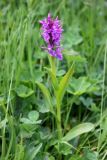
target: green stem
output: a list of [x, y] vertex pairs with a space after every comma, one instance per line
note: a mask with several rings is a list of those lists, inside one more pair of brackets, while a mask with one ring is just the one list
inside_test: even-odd
[[55, 59], [56, 58], [49, 56], [49, 60], [52, 72], [53, 72], [56, 77], [56, 68]]
[[60, 141], [62, 137], [62, 133], [61, 120], [61, 110], [59, 100], [57, 98], [57, 126], [58, 134], [58, 138]]
[[[58, 135], [58, 139], [60, 140], [62, 136], [62, 132], [61, 121], [61, 105], [58, 99], [56, 94], [55, 93], [56, 100], [56, 104], [57, 102], [56, 107], [56, 113], [57, 111], [56, 116], [57, 129]], [[49, 55], [49, 60], [51, 68], [52, 71], [56, 78], [56, 70], [57, 72], [56, 68], [55, 59], [54, 57], [50, 57]], [[53, 92], [56, 93], [56, 90]]]

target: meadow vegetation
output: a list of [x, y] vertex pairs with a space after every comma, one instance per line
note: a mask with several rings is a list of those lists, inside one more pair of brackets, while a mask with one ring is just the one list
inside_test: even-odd
[[[106, 0], [8, 0], [0, 0], [0, 160], [107, 160], [107, 4]], [[39, 21], [44, 19], [48, 14], [50, 12], [53, 18], [58, 17], [61, 21], [64, 30], [62, 36], [61, 44], [63, 49], [62, 53], [63, 57], [63, 61], [59, 61], [57, 58], [53, 58], [45, 51], [40, 47], [45, 45], [44, 41], [41, 35], [41, 26]]]

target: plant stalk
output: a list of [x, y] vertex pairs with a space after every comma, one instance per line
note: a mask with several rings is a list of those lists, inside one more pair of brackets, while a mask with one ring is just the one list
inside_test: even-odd
[[[55, 94], [56, 100], [56, 123], [57, 127], [58, 139], [60, 140], [62, 137], [62, 133], [61, 120], [61, 105], [57, 97], [57, 94]], [[54, 57], [50, 57], [49, 55], [49, 60], [51, 68], [52, 71], [56, 78], [56, 71], [57, 71], [55, 62], [55, 58]], [[53, 92], [56, 93], [56, 90]]]
[[61, 108], [58, 98], [57, 100], [57, 126], [58, 134], [58, 138], [60, 141], [62, 137], [62, 133], [61, 120]]

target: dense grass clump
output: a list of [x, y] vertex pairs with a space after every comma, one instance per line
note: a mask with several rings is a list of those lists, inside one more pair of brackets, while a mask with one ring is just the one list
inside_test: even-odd
[[[106, 0], [40, 0], [18, 0], [1, 0], [0, 3], [0, 159], [3, 160], [107, 160], [107, 79], [107, 4]], [[58, 17], [61, 21], [64, 30], [61, 42], [62, 53], [63, 57], [62, 61], [52, 57], [45, 51], [40, 48], [46, 45], [41, 35], [40, 25], [39, 21], [46, 17], [50, 12], [53, 18]]]

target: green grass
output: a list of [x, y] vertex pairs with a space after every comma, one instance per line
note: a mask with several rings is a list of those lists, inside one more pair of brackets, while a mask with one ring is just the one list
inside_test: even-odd
[[[106, 160], [107, 158], [107, 76], [107, 24], [106, 20], [107, 16], [107, 4], [106, 0], [49, 0], [18, 0], [20, 1], [14, 0], [1, 0], [0, 3], [0, 159], [3, 160], [55, 160]], [[52, 67], [48, 61], [48, 54], [41, 50], [41, 46], [45, 45], [43, 39], [42, 41], [39, 20], [40, 20], [47, 16], [50, 11], [53, 17], [57, 16], [61, 19], [64, 29], [62, 41], [64, 59], [61, 61], [56, 60], [56, 74], [54, 68], [51, 72]], [[66, 74], [74, 62], [74, 71], [73, 76], [69, 78], [71, 75], [70, 70], [66, 76]], [[88, 133], [88, 129], [92, 123], [95, 127], [92, 131]], [[59, 121], [53, 113], [54, 112], [62, 120], [60, 125]], [[62, 130], [58, 138], [58, 131]], [[74, 131], [70, 132], [72, 127]], [[88, 122], [87, 126], [83, 125]], [[61, 81], [65, 74], [65, 78]], [[75, 128], [78, 124], [79, 126]]]

